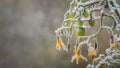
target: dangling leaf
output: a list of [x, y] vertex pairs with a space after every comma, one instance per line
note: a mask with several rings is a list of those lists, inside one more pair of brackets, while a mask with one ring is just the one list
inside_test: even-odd
[[71, 26], [72, 25], [72, 21], [67, 21], [66, 24], [67, 26]]
[[117, 44], [117, 49], [120, 50], [120, 41], [118, 41]]
[[77, 2], [74, 0], [71, 4], [72, 9], [73, 8], [77, 6]]
[[90, 16], [89, 10], [85, 9], [84, 10], [84, 11], [82, 15], [84, 15], [82, 16], [86, 18]]
[[74, 18], [76, 14], [74, 13], [67, 13], [66, 15], [66, 19], [73, 18]]
[[83, 27], [79, 27], [76, 31], [76, 36], [84, 36], [85, 34], [85, 29]]
[[86, 2], [86, 0], [81, 0], [82, 2]]
[[96, 23], [95, 20], [90, 20], [89, 23], [89, 24], [92, 28]]
[[79, 20], [77, 20], [77, 24], [78, 26], [82, 26], [83, 25], [83, 21]]

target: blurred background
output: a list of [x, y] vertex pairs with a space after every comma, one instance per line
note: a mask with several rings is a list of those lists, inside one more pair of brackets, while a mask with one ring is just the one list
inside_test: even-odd
[[[61, 23], [63, 19], [64, 14], [69, 8], [69, 4], [71, 0], [0, 0], [0, 68], [85, 68], [88, 63], [91, 63], [90, 57], [88, 57], [86, 52], [84, 52], [83, 52], [85, 56], [89, 59], [89, 62], [84, 62], [86, 61], [81, 60], [78, 65], [70, 62], [73, 54], [74, 53], [68, 54], [62, 51], [61, 52], [57, 51], [55, 47], [56, 45], [56, 36], [54, 30], [61, 26]], [[108, 37], [107, 32], [103, 30], [100, 34], [100, 35], [104, 36], [105, 34], [105, 37], [98, 36], [100, 42], [99, 43], [99, 53], [105, 53], [105, 48], [109, 47], [108, 45], [107, 47], [109, 40], [108, 42]], [[84, 50], [86, 51], [86, 49], [82, 49]], [[73, 42], [75, 42], [74, 39]]]

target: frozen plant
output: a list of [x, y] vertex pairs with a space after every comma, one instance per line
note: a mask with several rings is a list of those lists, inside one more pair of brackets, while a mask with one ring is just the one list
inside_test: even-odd
[[[88, 55], [92, 58], [93, 62], [93, 63], [88, 65], [87, 68], [106, 68], [115, 68], [114, 66], [118, 65], [120, 68], [120, 36], [119, 34], [115, 34], [114, 31], [120, 31], [120, 7], [116, 2], [116, 0], [74, 0], [70, 3], [70, 7], [69, 10], [65, 13], [63, 22], [61, 27], [56, 30], [55, 29], [57, 40], [56, 48], [60, 51], [61, 50], [65, 50], [67, 52], [72, 52], [71, 49], [70, 41], [74, 35], [75, 38], [76, 36], [76, 41], [74, 47], [74, 51], [73, 49], [74, 55], [72, 57], [71, 62], [74, 62], [75, 59], [77, 64], [78, 64], [80, 59], [87, 61], [87, 59], [86, 57], [82, 55], [82, 51], [81, 48], [83, 48], [83, 45], [86, 44], [88, 48]], [[97, 38], [98, 34], [104, 29], [106, 29], [107, 30], [110, 37], [109, 40], [109, 44], [110, 46], [107, 50], [106, 48], [106, 53], [107, 55], [100, 54], [98, 58], [95, 58], [97, 54], [98, 50], [98, 43]], [[88, 35], [86, 33], [86, 29], [89, 29], [94, 27], [97, 26], [98, 22], [100, 24], [96, 33]], [[112, 26], [107, 25], [103, 25], [103, 20], [107, 18], [110, 18], [112, 21], [113, 19]], [[66, 45], [65, 45], [61, 38], [64, 35], [68, 40]], [[92, 38], [93, 42], [90, 41]], [[105, 36], [100, 36], [103, 37]], [[109, 23], [108, 21], [107, 23]]]

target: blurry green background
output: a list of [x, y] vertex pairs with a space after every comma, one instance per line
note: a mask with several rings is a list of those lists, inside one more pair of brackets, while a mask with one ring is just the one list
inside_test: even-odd
[[[68, 54], [62, 51], [62, 52], [57, 51], [55, 47], [56, 45], [56, 36], [54, 30], [61, 26], [61, 23], [63, 19], [64, 14], [69, 8], [69, 4], [71, 0], [0, 0], [0, 68], [85, 68], [87, 63], [89, 62], [85, 62], [82, 60], [79, 62], [80, 64], [71, 63], [71, 58], [73, 54]], [[103, 39], [101, 36], [98, 36], [100, 42], [99, 45], [100, 45], [99, 48], [100, 52], [98, 53], [104, 53], [106, 47], [105, 47], [108, 43], [109, 42], [105, 40], [109, 39], [106, 31], [102, 31], [101, 35], [103, 36], [106, 35]], [[91, 58], [86, 55], [86, 57]], [[75, 40], [72, 41], [75, 42]], [[83, 53], [87, 54], [84, 52], [83, 52]]]

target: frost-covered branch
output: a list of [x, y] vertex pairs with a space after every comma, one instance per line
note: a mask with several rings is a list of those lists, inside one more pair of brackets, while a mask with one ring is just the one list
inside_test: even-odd
[[[77, 65], [79, 60], [79, 59], [83, 59], [83, 60], [87, 61], [87, 57], [86, 59], [82, 54], [82, 50], [81, 49], [83, 44], [86, 44], [88, 47], [88, 55], [93, 59], [93, 63], [92, 65], [88, 65], [88, 67], [94, 68], [95, 67], [100, 68], [98, 67], [105, 66], [110, 66], [110, 65], [115, 63], [115, 64], [120, 62], [120, 59], [117, 59], [113, 57], [118, 56], [120, 57], [120, 51], [119, 53], [120, 47], [120, 37], [118, 37], [118, 33], [116, 37], [116, 33], [115, 35], [114, 31], [120, 31], [120, 7], [116, 2], [116, 0], [74, 0], [70, 3], [70, 7], [69, 10], [65, 13], [63, 22], [61, 27], [59, 28], [55, 31], [57, 36], [57, 46], [56, 44], [57, 49], [61, 50], [62, 49], [68, 52], [70, 52], [71, 48], [70, 41], [71, 40], [73, 36], [74, 38], [75, 36], [76, 40], [74, 47], [74, 51], [75, 55], [73, 56], [71, 61], [73, 62], [75, 58], [76, 60]], [[110, 48], [106, 49], [106, 51], [107, 55], [103, 57], [103, 55], [102, 54], [102, 58], [100, 54], [98, 58], [94, 58], [97, 56], [98, 48], [98, 42], [97, 37], [103, 29], [106, 29], [108, 31], [109, 37], [110, 35], [109, 42]], [[96, 23], [99, 23], [99, 26], [97, 31], [93, 34], [86, 35], [86, 29], [88, 29], [88, 30], [96, 26]], [[104, 22], [102, 21], [107, 17], [114, 21], [112, 26], [103, 25]], [[66, 45], [65, 45], [60, 37], [64, 35], [67, 39], [68, 37], [68, 41]], [[95, 66], [94, 62], [96, 61], [99, 60], [99, 64], [98, 62]], [[93, 39], [93, 42], [89, 41], [92, 39]], [[103, 37], [102, 35], [101, 37]]]

